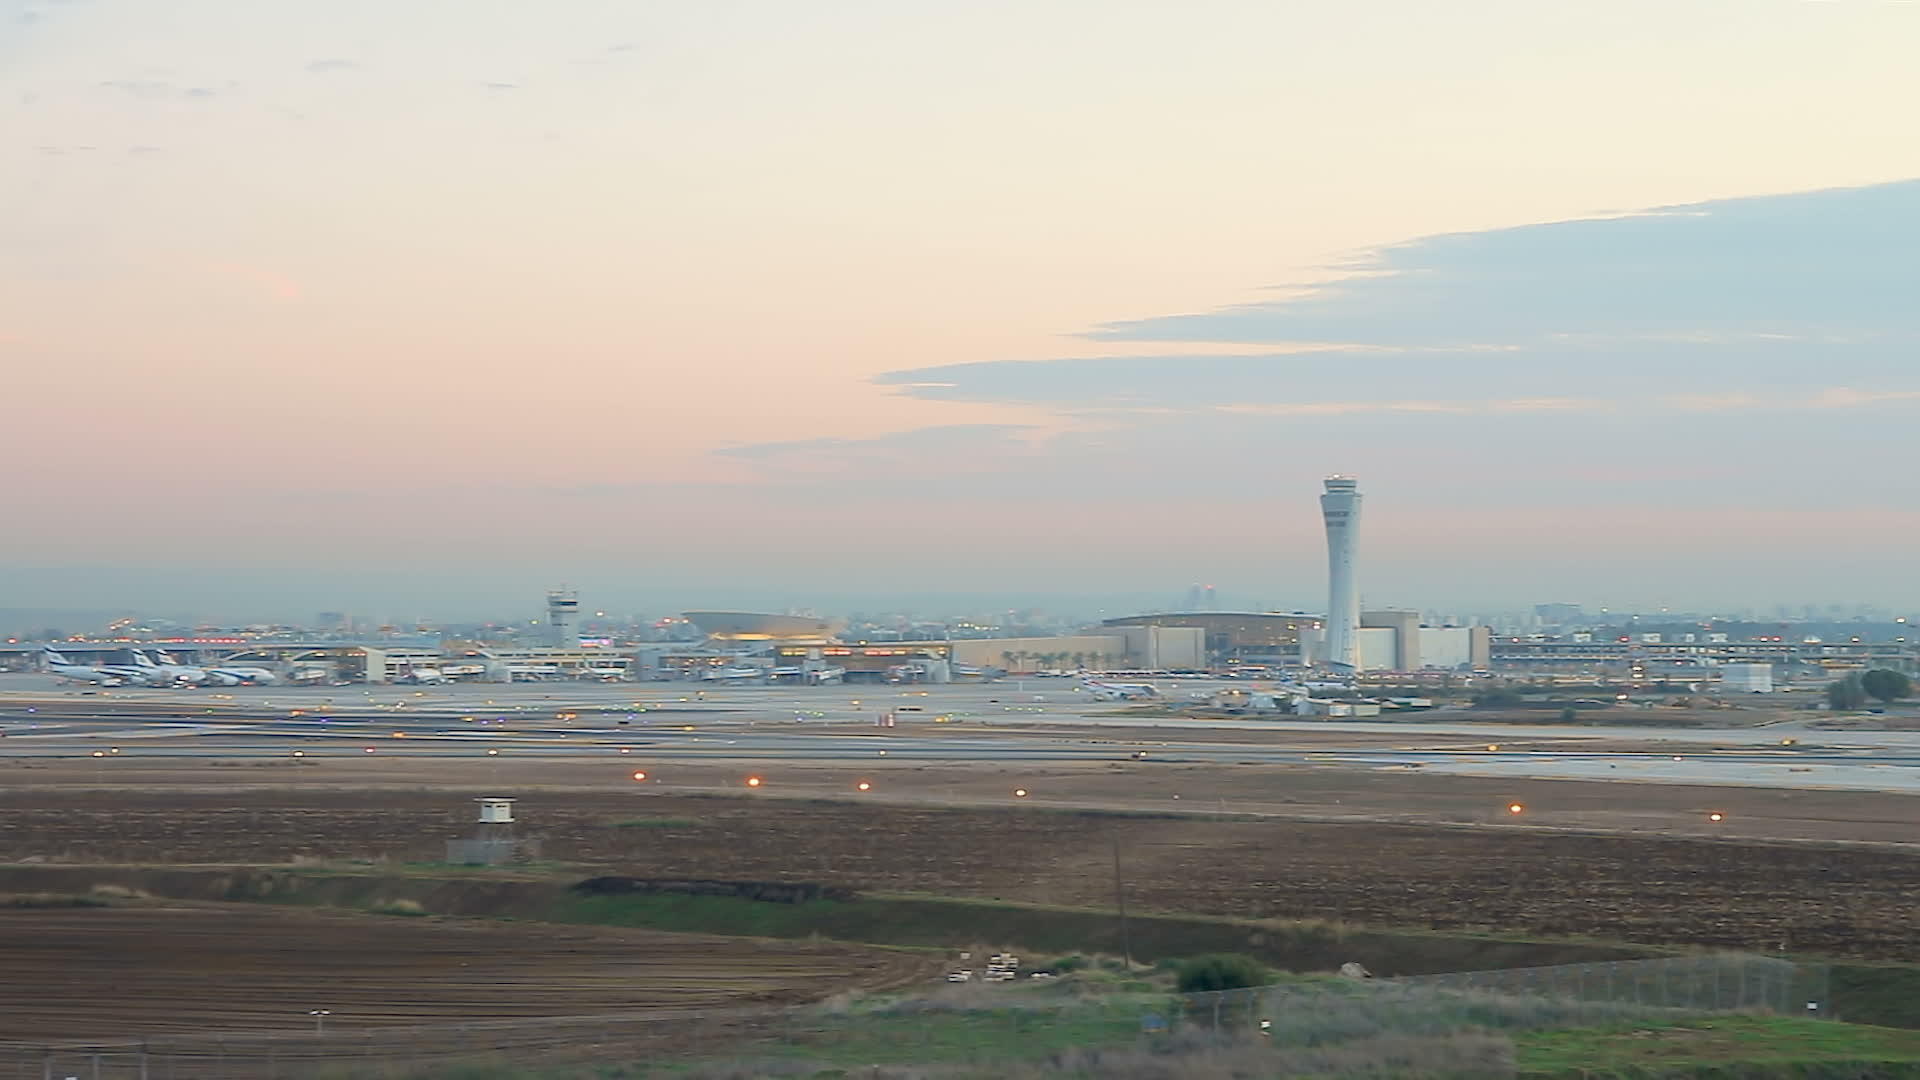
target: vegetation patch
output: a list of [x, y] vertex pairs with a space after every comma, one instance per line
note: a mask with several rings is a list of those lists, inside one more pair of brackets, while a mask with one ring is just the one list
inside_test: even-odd
[[406, 899], [379, 900], [367, 908], [372, 913], [406, 917], [421, 917], [428, 914], [427, 909], [417, 901]]
[[0, 894], [0, 908], [25, 909], [82, 908], [104, 907], [109, 905], [109, 900], [103, 897], [89, 894], [41, 893], [16, 893]]
[[1591, 1029], [1530, 1031], [1514, 1036], [1520, 1076], [1529, 1080], [1553, 1080], [1658, 1077], [1824, 1080], [1920, 1077], [1920, 1032], [1793, 1018], [1735, 1015], [1651, 1025], [1633, 1025]]

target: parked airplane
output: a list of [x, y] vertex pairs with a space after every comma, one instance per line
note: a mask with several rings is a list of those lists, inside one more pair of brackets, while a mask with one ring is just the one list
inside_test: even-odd
[[447, 683], [448, 679], [444, 672], [436, 668], [424, 667], [407, 668], [394, 681], [398, 683], [413, 685], [434, 685]]
[[42, 653], [45, 666], [50, 673], [73, 682], [104, 686], [120, 686], [139, 681], [137, 677], [126, 668], [94, 666], [73, 663], [51, 648], [45, 648]]
[[273, 685], [279, 682], [278, 676], [271, 670], [255, 666], [220, 666], [205, 669], [207, 680], [222, 686], [257, 685]]
[[767, 672], [761, 668], [749, 666], [733, 666], [707, 671], [702, 677], [703, 681], [741, 681], [765, 678]]
[[1128, 683], [1111, 683], [1088, 679], [1083, 679], [1080, 684], [1080, 689], [1086, 690], [1101, 700], [1130, 700], [1160, 697], [1158, 689], [1150, 684]]
[[176, 664], [169, 655], [163, 652], [158, 654], [164, 662], [156, 663], [145, 651], [133, 650], [132, 654], [137, 667], [144, 673], [143, 681], [150, 685], [162, 686], [173, 685], [197, 685], [208, 681], [208, 673], [202, 668]]

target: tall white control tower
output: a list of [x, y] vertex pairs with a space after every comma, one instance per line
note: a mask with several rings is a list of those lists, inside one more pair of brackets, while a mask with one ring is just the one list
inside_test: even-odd
[[563, 588], [547, 593], [547, 627], [549, 643], [555, 647], [577, 649], [580, 644], [578, 625], [578, 611], [579, 603], [577, 593], [573, 589]]
[[1320, 499], [1327, 537], [1329, 565], [1329, 593], [1326, 627], [1326, 663], [1336, 671], [1355, 672], [1361, 670], [1358, 628], [1360, 604], [1355, 572], [1356, 551], [1362, 501], [1356, 478], [1337, 475], [1324, 480], [1324, 492]]

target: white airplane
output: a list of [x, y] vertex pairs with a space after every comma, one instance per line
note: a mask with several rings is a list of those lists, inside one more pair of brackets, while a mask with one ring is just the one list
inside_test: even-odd
[[732, 666], [707, 672], [703, 676], [703, 681], [736, 681], [763, 678], [767, 673], [758, 667], [744, 666]]
[[624, 669], [615, 667], [589, 667], [580, 672], [579, 677], [583, 680], [596, 680], [606, 682], [624, 681], [628, 673]]
[[164, 663], [157, 663], [144, 651], [134, 649], [132, 653], [137, 667], [145, 674], [143, 681], [151, 685], [163, 686], [170, 685], [197, 685], [208, 681], [208, 673], [201, 668], [176, 664], [166, 653], [158, 653]]
[[1150, 684], [1128, 683], [1110, 683], [1089, 679], [1083, 679], [1080, 684], [1080, 689], [1088, 691], [1100, 700], [1130, 700], [1160, 697], [1158, 689]]
[[395, 681], [399, 683], [415, 685], [434, 685], [446, 683], [449, 679], [440, 669], [425, 667], [418, 667], [405, 670]]
[[253, 666], [235, 667], [223, 667], [206, 668], [206, 674], [209, 680], [222, 686], [257, 685], [273, 685], [279, 681], [275, 673], [267, 669]]
[[45, 666], [50, 673], [73, 682], [104, 686], [120, 686], [139, 681], [129, 669], [75, 664], [51, 648], [45, 648], [42, 653]]

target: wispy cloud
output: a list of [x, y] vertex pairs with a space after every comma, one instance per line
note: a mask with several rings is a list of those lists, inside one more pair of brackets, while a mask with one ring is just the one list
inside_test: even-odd
[[180, 84], [172, 81], [153, 79], [104, 80], [97, 85], [138, 99], [150, 101], [181, 100], [206, 100], [231, 92], [238, 87], [236, 83], [229, 82], [221, 86]]
[[330, 58], [312, 61], [305, 66], [305, 70], [310, 73], [321, 74], [344, 72], [361, 70], [361, 65], [355, 61], [339, 58]]

